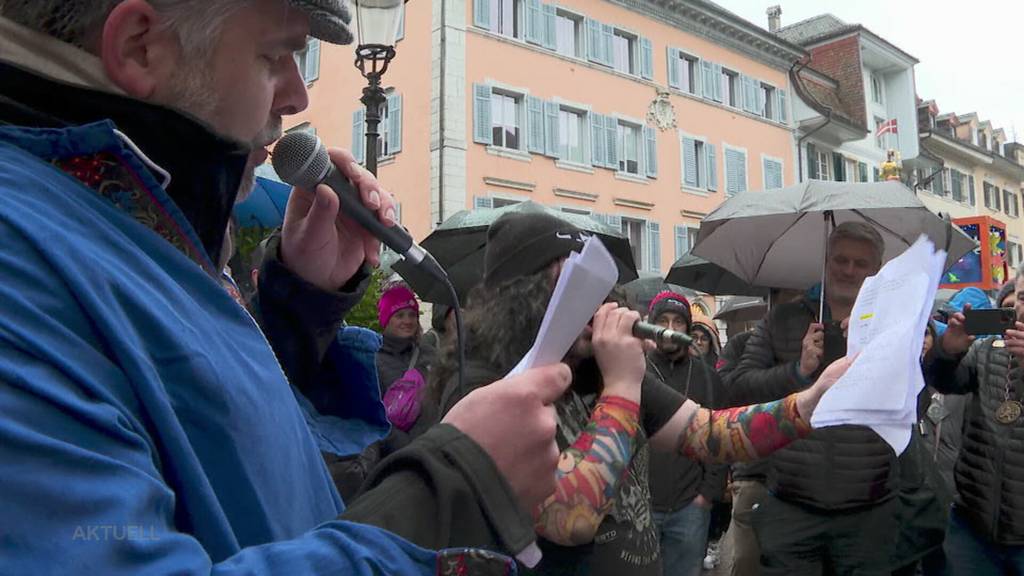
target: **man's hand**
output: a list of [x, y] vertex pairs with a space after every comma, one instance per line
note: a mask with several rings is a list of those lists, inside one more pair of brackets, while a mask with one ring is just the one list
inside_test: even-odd
[[692, 503], [705, 510], [710, 510], [712, 507], [712, 503], [702, 496], [704, 495], [698, 494], [694, 499]]
[[[366, 261], [375, 266], [379, 264], [380, 242], [346, 215], [339, 213], [340, 203], [335, 193], [325, 185], [320, 185], [314, 192], [297, 188], [292, 192], [287, 206], [282, 233], [281, 254], [284, 265], [301, 278], [322, 289], [329, 291], [337, 290], [346, 284]], [[352, 182], [365, 206], [376, 213], [385, 227], [394, 225], [395, 212], [392, 196], [383, 190], [374, 176], [356, 163], [349, 152], [332, 147], [329, 151], [330, 159], [341, 173]]]
[[1024, 361], [1024, 323], [1019, 321], [1015, 323], [1015, 329], [1008, 329], [1005, 334], [1005, 342], [1007, 351], [1020, 361]]
[[797, 408], [802, 418], [809, 423], [814, 410], [824, 393], [840, 378], [845, 374], [857, 357], [844, 357], [829, 364], [811, 387], [797, 394]]
[[809, 378], [818, 368], [824, 353], [824, 326], [820, 323], [813, 323], [809, 325], [802, 342], [802, 349], [798, 369], [799, 374], [804, 378]]
[[472, 439], [488, 453], [512, 488], [524, 510], [533, 511], [549, 496], [555, 492], [556, 468], [560, 453], [554, 438], [556, 427], [556, 413], [552, 404], [563, 395], [571, 380], [571, 372], [565, 364], [532, 369], [520, 374], [474, 390], [454, 406], [442, 421], [454, 426]]
[[595, 358], [601, 370], [605, 394], [613, 394], [638, 403], [641, 395], [641, 385], [646, 369], [646, 363], [642, 341], [632, 335], [632, 327], [640, 318], [639, 313], [613, 303], [602, 305], [595, 315], [593, 321], [593, 343]]
[[962, 312], [955, 313], [950, 319], [946, 330], [940, 338], [940, 344], [944, 352], [951, 356], [957, 356], [966, 352], [976, 337], [967, 334], [965, 327], [965, 312], [971, 309], [971, 304], [965, 304]]

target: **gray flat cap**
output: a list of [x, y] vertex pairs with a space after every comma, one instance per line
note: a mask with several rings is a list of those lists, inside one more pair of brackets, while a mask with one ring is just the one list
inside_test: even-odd
[[308, 13], [310, 17], [310, 35], [323, 41], [334, 44], [345, 45], [353, 42], [353, 35], [349, 25], [351, 17], [348, 0], [289, 0], [290, 4]]

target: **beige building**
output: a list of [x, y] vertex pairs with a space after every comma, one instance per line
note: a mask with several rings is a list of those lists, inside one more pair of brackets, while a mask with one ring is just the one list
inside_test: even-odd
[[[807, 53], [801, 48], [711, 3], [698, 0], [463, 0], [418, 0], [407, 4], [402, 38], [384, 81], [390, 96], [383, 125], [379, 177], [401, 202], [401, 221], [418, 240], [458, 210], [482, 206], [499, 206], [530, 199], [568, 211], [590, 214], [621, 229], [631, 240], [638, 269], [662, 274], [692, 243], [701, 219], [732, 193], [785, 186], [797, 181], [789, 68]], [[327, 142], [363, 154], [364, 113], [358, 99], [365, 83], [353, 65], [353, 48], [311, 44], [299, 58], [309, 82], [311, 105], [286, 128], [314, 130]]]
[[918, 104], [918, 120], [922, 153], [933, 160], [932, 168], [918, 168], [916, 176], [918, 194], [929, 208], [956, 218], [971, 216], [990, 216], [1005, 224], [1007, 233], [1007, 250], [1010, 266], [1017, 267], [1024, 261], [1024, 221], [1021, 217], [1021, 197], [1024, 192], [1024, 155], [1019, 144], [1007, 143], [1004, 131], [983, 120], [975, 113], [960, 115], [940, 112], [935, 102], [930, 100]]

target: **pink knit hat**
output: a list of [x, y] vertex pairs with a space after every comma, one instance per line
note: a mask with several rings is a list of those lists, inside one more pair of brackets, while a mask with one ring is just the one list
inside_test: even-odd
[[412, 309], [419, 315], [419, 305], [415, 295], [410, 289], [403, 285], [399, 285], [388, 289], [382, 295], [378, 304], [378, 308], [379, 322], [382, 329], [386, 328], [392, 316], [399, 311], [405, 309]]

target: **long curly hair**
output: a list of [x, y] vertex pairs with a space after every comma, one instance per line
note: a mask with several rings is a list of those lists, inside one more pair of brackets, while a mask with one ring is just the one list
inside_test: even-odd
[[[526, 355], [535, 340], [551, 297], [556, 279], [548, 267], [535, 274], [516, 278], [494, 286], [480, 285], [471, 292], [464, 312], [466, 359], [485, 363], [499, 373], [507, 373]], [[458, 360], [457, 339], [452, 337], [443, 345], [429, 384], [429, 398], [439, 404], [445, 388], [458, 377]]]

